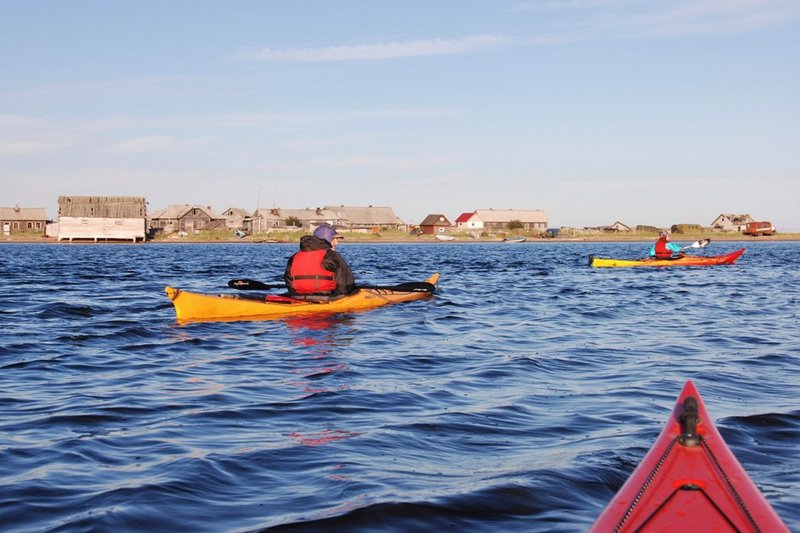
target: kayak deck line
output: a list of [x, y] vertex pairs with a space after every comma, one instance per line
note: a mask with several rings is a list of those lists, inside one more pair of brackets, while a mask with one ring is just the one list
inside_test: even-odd
[[789, 530], [741, 465], [715, 426], [703, 403], [702, 398], [691, 380], [687, 380], [676, 402], [670, 417], [653, 445], [589, 530], [594, 532], [659, 531], [721, 531], [788, 532]]
[[[620, 531], [662, 466], [667, 460], [676, 445], [690, 447], [701, 446], [717, 469], [720, 476], [726, 483], [732, 495], [754, 531], [761, 531], [725, 470], [704, 438], [696, 432], [699, 420], [697, 399], [689, 395], [683, 402], [683, 413], [679, 419], [684, 429], [681, 435], [674, 437], [649, 475], [614, 530]], [[679, 491], [699, 491], [718, 511], [721, 507], [716, 504], [713, 499], [704, 489], [704, 483], [688, 479], [680, 483], [668, 497], [636, 529], [641, 529], [662, 510]], [[725, 520], [736, 530], [735, 526], [720, 510], [720, 516]]]

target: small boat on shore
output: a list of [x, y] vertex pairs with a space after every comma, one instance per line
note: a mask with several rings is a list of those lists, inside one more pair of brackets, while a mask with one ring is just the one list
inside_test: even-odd
[[451, 241], [455, 240], [455, 236], [440, 234], [438, 234], [434, 236], [437, 240], [444, 241]]
[[521, 243], [526, 241], [526, 237], [517, 236], [519, 237], [512, 237], [504, 238], [502, 242], [511, 243]]

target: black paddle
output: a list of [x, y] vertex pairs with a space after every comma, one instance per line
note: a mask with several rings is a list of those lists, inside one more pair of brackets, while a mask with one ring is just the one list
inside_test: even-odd
[[[363, 289], [386, 290], [401, 292], [429, 292], [431, 293], [435, 291], [435, 285], [427, 282], [407, 282], [392, 286], [358, 285], [357, 288]], [[284, 284], [266, 284], [257, 280], [245, 279], [234, 279], [227, 282], [230, 288], [241, 290], [266, 290], [284, 288], [288, 287]]]

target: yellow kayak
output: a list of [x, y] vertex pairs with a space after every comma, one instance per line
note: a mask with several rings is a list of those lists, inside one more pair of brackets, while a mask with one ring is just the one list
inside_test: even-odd
[[[173, 303], [178, 321], [224, 321], [247, 320], [266, 320], [296, 315], [358, 311], [375, 308], [390, 304], [423, 299], [431, 296], [440, 276], [436, 272], [423, 283], [413, 283], [403, 284], [393, 287], [363, 287], [351, 295], [325, 302], [318, 302], [273, 295], [254, 297], [247, 297], [235, 294], [210, 295], [191, 292], [167, 286], [164, 291]], [[405, 288], [411, 287], [407, 290], [396, 290]]]

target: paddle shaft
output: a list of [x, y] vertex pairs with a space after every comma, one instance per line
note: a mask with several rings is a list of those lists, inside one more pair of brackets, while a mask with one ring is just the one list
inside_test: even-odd
[[[407, 282], [392, 286], [358, 285], [357, 288], [361, 289], [388, 290], [400, 292], [435, 292], [435, 285], [427, 282]], [[228, 282], [230, 288], [241, 290], [265, 290], [287, 288], [286, 284], [266, 284], [257, 280], [243, 279], [235, 279]]]

